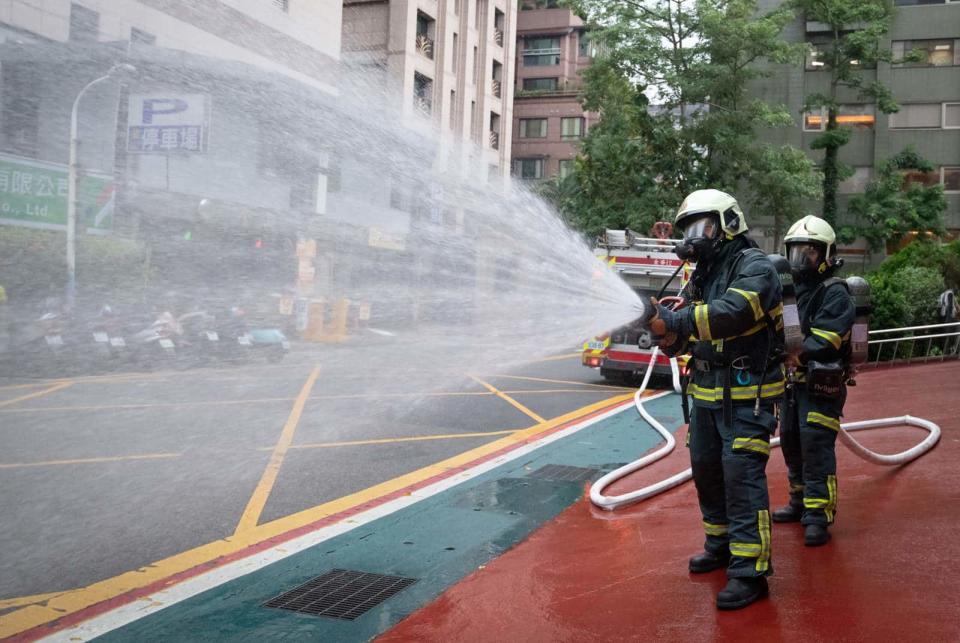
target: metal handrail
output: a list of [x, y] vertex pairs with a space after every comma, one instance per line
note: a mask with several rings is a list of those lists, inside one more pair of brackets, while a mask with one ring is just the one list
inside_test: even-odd
[[[891, 364], [897, 363], [897, 356], [901, 342], [914, 342], [926, 340], [927, 344], [923, 355], [917, 356], [910, 355], [898, 361], [909, 363], [920, 360], [927, 362], [931, 357], [930, 353], [934, 339], [943, 339], [943, 346], [939, 356], [931, 356], [935, 359], [939, 357], [941, 362], [948, 358], [960, 358], [960, 321], [887, 329], [881, 329], [869, 331], [869, 335], [874, 335], [894, 333], [910, 333], [905, 336], [869, 340], [867, 344], [877, 346], [876, 358], [873, 362], [873, 366], [879, 366], [885, 344], [894, 344], [893, 354], [887, 362]], [[915, 331], [929, 331], [935, 329], [942, 329], [956, 326], [956, 331], [917, 335]], [[956, 342], [949, 339], [956, 337]], [[911, 344], [911, 354], [913, 349]]]
[[960, 321], [945, 323], [919, 326], [872, 330], [868, 331], [870, 335], [879, 334], [883, 334], [895, 332], [903, 332], [915, 330], [922, 330], [952, 326], [960, 326]]

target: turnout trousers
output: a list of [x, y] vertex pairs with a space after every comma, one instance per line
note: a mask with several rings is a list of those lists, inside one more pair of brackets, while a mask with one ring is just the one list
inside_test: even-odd
[[769, 440], [776, 427], [772, 402], [763, 402], [759, 417], [754, 416], [753, 405], [734, 405], [731, 425], [725, 424], [723, 410], [693, 406], [689, 434], [691, 464], [706, 536], [704, 550], [720, 555], [728, 548], [731, 556], [727, 571], [728, 577], [758, 577], [772, 574], [771, 553], [771, 534], [767, 480], [765, 470], [769, 454]]
[[781, 412], [781, 446], [787, 467], [790, 486], [791, 503], [797, 506], [803, 505], [802, 524], [830, 525], [834, 521], [838, 498], [835, 445], [840, 425], [840, 412], [842, 408], [842, 400], [826, 400], [810, 397], [803, 382], [793, 385], [792, 394], [788, 394]]

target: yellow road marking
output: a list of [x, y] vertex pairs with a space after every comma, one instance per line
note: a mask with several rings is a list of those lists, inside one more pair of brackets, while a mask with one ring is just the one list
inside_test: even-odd
[[0, 610], [8, 609], [13, 607], [17, 607], [42, 602], [52, 597], [65, 593], [63, 590], [58, 592], [55, 592], [18, 597], [0, 600]]
[[511, 375], [497, 374], [489, 376], [493, 378], [502, 378], [529, 381], [563, 384], [567, 384], [591, 387], [598, 387], [609, 390], [635, 390], [635, 388], [619, 386], [613, 386], [602, 384], [597, 384], [580, 382], [565, 380], [561, 380]]
[[[498, 431], [432, 435], [374, 439], [320, 443], [309, 443], [289, 446], [290, 449], [334, 448], [339, 447], [408, 442], [482, 437], [512, 434], [523, 429], [511, 429]], [[270, 450], [269, 446], [259, 450]]]
[[37, 626], [45, 624], [136, 589], [142, 588], [177, 574], [243, 550], [247, 547], [313, 523], [324, 518], [367, 503], [406, 487], [434, 477], [510, 446], [522, 443], [556, 427], [607, 407], [612, 407], [631, 398], [632, 393], [605, 399], [467, 451], [458, 455], [366, 489], [314, 507], [258, 526], [247, 531], [194, 548], [132, 571], [53, 597], [44, 605], [30, 605], [0, 617], [0, 639], [12, 636]]
[[492, 393], [493, 393], [513, 406], [520, 411], [538, 422], [545, 422], [546, 420], [513, 398], [486, 382], [472, 375], [468, 374], [469, 377], [486, 388]]
[[563, 360], [581, 356], [582, 352], [577, 352], [561, 355], [553, 356], [536, 360], [532, 363], [546, 362]]
[[307, 401], [320, 371], [320, 367], [315, 365], [303, 386], [295, 402], [265, 470], [244, 511], [235, 531], [235, 535], [256, 527], [268, 497], [275, 482]]
[[0, 402], [0, 407], [3, 407], [15, 404], [19, 402], [47, 395], [71, 386], [73, 385], [73, 381], [63, 381], [43, 390], [24, 395]]
[[0, 463], [0, 469], [7, 469], [35, 467], [80, 464], [112, 462], [134, 460], [166, 459], [180, 457], [184, 453], [158, 453], [154, 454], [143, 454], [123, 456], [112, 456], [85, 458], [55, 460], [19, 463]]
[[17, 384], [4, 385], [0, 386], [0, 390], [6, 390], [41, 387], [44, 386], [48, 386], [52, 383], [58, 383], [57, 381], [45, 380], [39, 380], [39, 381]]

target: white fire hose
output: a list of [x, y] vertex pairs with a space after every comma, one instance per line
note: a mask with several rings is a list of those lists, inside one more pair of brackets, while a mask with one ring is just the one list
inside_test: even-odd
[[[857, 455], [868, 462], [890, 466], [906, 464], [922, 456], [934, 447], [940, 438], [941, 431], [938, 425], [928, 420], [907, 415], [848, 423], [841, 423], [840, 440]], [[650, 379], [659, 351], [658, 347], [654, 346], [649, 364], [641, 384], [634, 397], [635, 406], [641, 417], [663, 437], [666, 443], [658, 450], [603, 476], [590, 487], [590, 499], [593, 504], [606, 510], [612, 510], [647, 499], [683, 483], [692, 478], [692, 470], [688, 468], [670, 477], [638, 490], [615, 496], [605, 496], [601, 493], [608, 486], [632, 473], [669, 455], [676, 446], [676, 441], [671, 432], [646, 411], [642, 403], [642, 398]], [[852, 431], [908, 425], [925, 429], [928, 433], [924, 440], [905, 451], [890, 455], [879, 454], [868, 449], [848, 434]], [[680, 393], [679, 369], [675, 358], [670, 359], [674, 391]], [[780, 437], [771, 439], [770, 447], [779, 446]]]

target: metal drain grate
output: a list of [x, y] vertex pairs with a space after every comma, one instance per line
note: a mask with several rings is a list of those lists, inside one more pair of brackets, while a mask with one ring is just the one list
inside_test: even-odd
[[417, 579], [338, 569], [334, 569], [264, 603], [264, 607], [283, 609], [301, 613], [347, 620], [355, 619], [417, 581]]
[[553, 464], [548, 464], [528, 474], [528, 477], [556, 481], [567, 481], [580, 482], [591, 480], [595, 475], [599, 473], [599, 469]]

